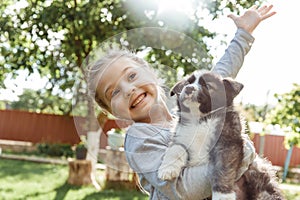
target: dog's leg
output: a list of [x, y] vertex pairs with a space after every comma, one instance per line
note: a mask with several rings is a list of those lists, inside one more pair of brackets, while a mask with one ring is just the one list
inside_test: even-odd
[[235, 183], [237, 172], [240, 166], [243, 156], [243, 148], [242, 141], [238, 139], [234, 140], [226, 141], [226, 138], [220, 137], [218, 142], [215, 147], [212, 151], [210, 155], [210, 161], [213, 164], [214, 168], [212, 176], [212, 200], [232, 200], [236, 199], [236, 195], [234, 191]]
[[183, 166], [185, 166], [188, 159], [188, 154], [186, 150], [183, 146], [176, 144], [174, 144], [168, 148], [165, 154], [164, 158], [160, 167], [158, 171], [158, 178], [159, 178], [163, 180], [170, 180], [179, 176], [180, 173]]

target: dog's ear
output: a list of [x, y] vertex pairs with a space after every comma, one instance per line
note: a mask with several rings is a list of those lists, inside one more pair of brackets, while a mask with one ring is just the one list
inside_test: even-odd
[[187, 86], [188, 81], [187, 80], [183, 80], [177, 83], [171, 88], [170, 92], [170, 96], [172, 96], [176, 94], [177, 95], [179, 95], [184, 87], [186, 84]]
[[223, 81], [225, 88], [228, 92], [230, 92], [233, 98], [237, 96], [240, 92], [243, 89], [244, 85], [230, 78], [224, 78]]

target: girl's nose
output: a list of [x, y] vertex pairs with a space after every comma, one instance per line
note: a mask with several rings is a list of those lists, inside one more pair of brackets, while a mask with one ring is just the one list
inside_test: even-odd
[[134, 93], [136, 89], [136, 87], [134, 86], [129, 84], [128, 86], [127, 84], [127, 89], [125, 90], [125, 94], [124, 94], [126, 98], [131, 96], [133, 92]]
[[127, 92], [126, 97], [128, 98], [134, 93], [135, 89], [133, 87], [131, 90]]

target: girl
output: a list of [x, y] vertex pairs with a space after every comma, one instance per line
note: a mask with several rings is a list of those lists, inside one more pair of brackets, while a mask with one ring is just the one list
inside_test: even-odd
[[[168, 108], [162, 91], [158, 79], [146, 61], [127, 51], [119, 51], [110, 52], [99, 60], [92, 66], [91, 71], [90, 90], [94, 92], [96, 101], [102, 109], [104, 109], [118, 118], [129, 120], [133, 122], [127, 132], [124, 146], [128, 163], [133, 170], [139, 175], [140, 183], [144, 190], [148, 192], [151, 199], [203, 199], [211, 196], [211, 190], [209, 180], [209, 169], [207, 165], [202, 165], [183, 168], [179, 177], [171, 181], [164, 181], [157, 178], [157, 171], [163, 158], [166, 149], [172, 138], [171, 129], [174, 118]], [[245, 56], [249, 51], [254, 40], [251, 34], [260, 22], [274, 15], [276, 12], [270, 12], [272, 5], [258, 8], [254, 5], [241, 16], [229, 15], [236, 25], [237, 29], [235, 36], [226, 50], [224, 55], [212, 70], [224, 77], [230, 77], [235, 78], [243, 62]], [[242, 167], [239, 172], [239, 178], [238, 185], [242, 185], [242, 175], [247, 169], [249, 165], [253, 160], [255, 155], [255, 150], [249, 138], [245, 137], [245, 143], [244, 148], [245, 154]], [[238, 198], [242, 198], [242, 193], [237, 190]]]

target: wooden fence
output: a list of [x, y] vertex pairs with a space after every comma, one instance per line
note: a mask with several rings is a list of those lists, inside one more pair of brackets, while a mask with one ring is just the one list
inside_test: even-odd
[[[0, 139], [5, 140], [10, 140], [30, 142], [34, 144], [39, 143], [64, 143], [72, 145], [78, 143], [80, 139], [79, 135], [86, 134], [81, 126], [76, 126], [74, 121], [74, 117], [70, 116], [34, 113], [24, 111], [12, 110], [0, 110]], [[122, 122], [118, 122], [118, 123], [113, 120], [107, 120], [103, 128], [103, 134], [101, 134], [100, 143], [100, 148], [105, 148], [107, 145], [107, 137], [106, 132], [113, 128], [120, 127], [129, 126]], [[83, 124], [85, 119], [76, 116], [76, 120], [75, 120], [77, 124]]]
[[[266, 134], [264, 139], [263, 150], [263, 156], [265, 157], [272, 162], [273, 165], [281, 166], [285, 166], [284, 165], [287, 153], [288, 150], [284, 147], [284, 136], [278, 135], [272, 135]], [[290, 166], [293, 167], [299, 167], [300, 165], [300, 148], [296, 147], [294, 147], [292, 152], [292, 156], [290, 162]], [[263, 141], [259, 134], [255, 134], [254, 138], [251, 140], [253, 140], [256, 151], [258, 154], [260, 151], [260, 142]]]
[[[25, 141], [35, 143], [40, 143], [44, 142], [49, 143], [62, 143], [75, 144], [79, 142], [79, 132], [84, 132], [80, 128], [75, 126], [73, 117], [69, 116], [64, 116], [34, 113], [12, 110], [0, 110], [0, 139], [10, 140]], [[287, 151], [283, 146], [284, 136], [266, 135], [264, 145], [264, 156], [268, 158], [274, 165], [284, 166]], [[295, 147], [293, 150], [290, 166], [296, 167], [300, 165], [300, 148]], [[103, 133], [105, 133], [112, 128], [125, 125], [121, 123], [117, 123], [113, 120], [108, 120], [103, 127]], [[259, 153], [260, 139], [259, 134], [255, 134], [253, 141], [257, 152]], [[107, 138], [106, 134], [101, 134], [100, 143], [100, 148], [105, 148], [107, 144]]]
[[43, 114], [35, 113], [13, 110], [0, 110], [0, 139], [13, 140], [22, 141], [26, 141], [34, 143], [40, 143], [44, 142], [51, 143], [65, 143], [74, 144], [80, 141], [79, 135], [77, 133], [75, 125], [72, 117], [47, 114]]

